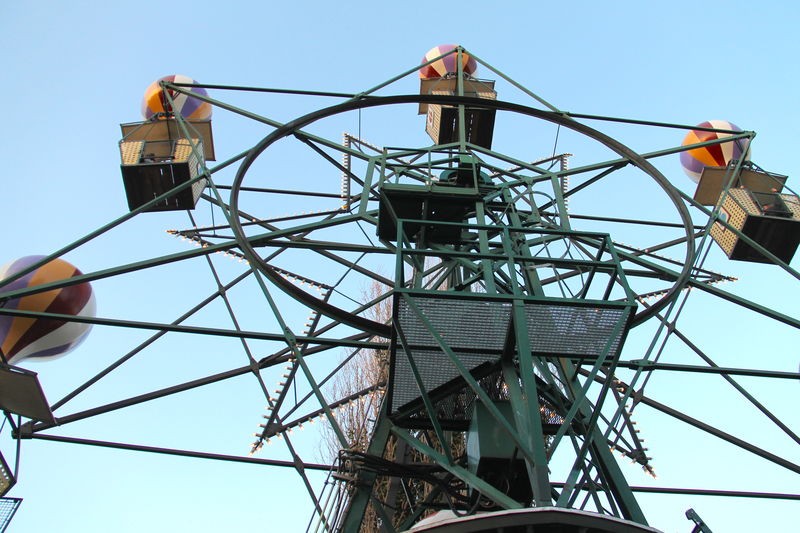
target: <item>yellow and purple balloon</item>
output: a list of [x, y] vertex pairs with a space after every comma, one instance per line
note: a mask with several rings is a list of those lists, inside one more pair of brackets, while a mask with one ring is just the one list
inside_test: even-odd
[[[87, 336], [91, 328], [90, 324], [51, 319], [4, 315], [0, 315], [0, 348], [9, 363], [14, 364], [26, 359], [41, 361], [53, 359], [64, 355], [79, 345]], [[6, 301], [3, 308], [40, 312], [46, 312], [86, 317], [95, 317], [96, 305], [92, 287], [88, 282], [77, 284]], [[0, 267], [0, 292], [12, 291], [63, 280], [81, 275], [81, 271], [66, 261], [55, 259], [10, 283], [4, 283], [3, 280], [41, 260], [45, 256], [28, 256], [10, 262]]]
[[[164, 113], [168, 115], [179, 114], [186, 119], [197, 120], [207, 120], [211, 118], [212, 109], [209, 103], [186, 94], [167, 90], [174, 102], [174, 106], [171, 106], [158, 83], [162, 81], [191, 84], [198, 84], [196, 80], [183, 75], [172, 75], [163, 77], [155, 81], [146, 89], [141, 106], [142, 114], [146, 120], [159, 113]], [[189, 92], [208, 97], [207, 90], [194, 86]]]

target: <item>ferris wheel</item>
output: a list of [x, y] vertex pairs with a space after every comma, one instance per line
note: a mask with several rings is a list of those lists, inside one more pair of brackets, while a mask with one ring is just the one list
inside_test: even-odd
[[[800, 202], [783, 177], [751, 162], [753, 133], [719, 121], [685, 125], [572, 113], [556, 107], [460, 46], [437, 47], [404, 72], [359, 94], [200, 84], [182, 75], [160, 79], [145, 92], [142, 122], [123, 124], [119, 155], [128, 213], [56, 252], [15, 262], [1, 272], [0, 307], [3, 358], [1, 403], [12, 437], [247, 463], [297, 471], [298, 485], [309, 494], [309, 531], [495, 531], [524, 526], [533, 531], [658, 531], [654, 502], [682, 496], [792, 501], [800, 496], [749, 484], [762, 468], [797, 481], [799, 440], [780, 395], [797, 385], [795, 344], [800, 319], [759, 297], [734, 291], [742, 271], [761, 279], [756, 291], [776, 292], [800, 279], [789, 264], [800, 241]], [[60, 429], [179, 398], [234, 380], [265, 411], [251, 423], [256, 435], [237, 452], [63, 435]], [[33, 373], [16, 365], [23, 360], [61, 355], [101, 329], [122, 351], [52, 404]], [[105, 243], [106, 234], [159, 226], [176, 238], [154, 251], [134, 248], [79, 271], [61, 257]], [[724, 473], [731, 457], [753, 471], [737, 484], [716, 485], [717, 475], [670, 486], [628, 481], [667, 472], [678, 460]], [[247, 109], [222, 97], [245, 93], [267, 98], [334, 98], [337, 102], [283, 121]], [[254, 141], [218, 158], [210, 120], [212, 108], [266, 128]], [[154, 382], [104, 389], [104, 382], [151, 365], [167, 365]], [[110, 294], [119, 285], [134, 305], [113, 307], [120, 315], [97, 315], [94, 293]], [[687, 511], [687, 530], [708, 531], [700, 503]], [[419, 76], [420, 94], [393, 94], [394, 82]], [[326, 441], [328, 459], [315, 459], [299, 441]], [[338, 134], [368, 121], [382, 126], [374, 139], [365, 132]], [[6, 492], [18, 474], [3, 460]], [[522, 104], [500, 99], [500, 89], [518, 92]], [[680, 163], [698, 187], [686, 193]]]

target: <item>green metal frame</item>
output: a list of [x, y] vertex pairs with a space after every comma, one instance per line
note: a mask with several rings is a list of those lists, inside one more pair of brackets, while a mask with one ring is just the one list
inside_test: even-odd
[[[665, 192], [675, 203], [681, 223], [611, 218], [607, 222], [683, 228], [685, 236], [638, 251], [614, 242], [608, 233], [574, 231], [572, 224], [582, 216], [569, 211], [566, 200], [623, 167], [637, 166], [649, 172], [648, 160], [732, 140], [753, 140], [755, 133], [716, 130], [730, 137], [638, 155], [579, 121], [587, 120], [690, 130], [693, 126], [584, 115], [561, 110], [473, 55], [478, 62], [531, 97], [542, 109], [464, 97], [463, 48], [457, 46], [457, 94], [452, 97], [417, 96], [385, 97], [376, 93], [420, 67], [416, 66], [362, 93], [352, 94], [226, 86], [203, 86], [213, 89], [320, 95], [346, 99], [345, 103], [285, 124], [210, 97], [192, 96], [275, 129], [265, 140], [68, 245], [5, 281], [12, 281], [55, 259], [83, 246], [199, 180], [209, 180], [204, 200], [224, 214], [222, 223], [200, 228], [191, 217], [191, 228], [174, 232], [199, 244], [202, 248], [142, 260], [52, 283], [0, 293], [0, 316], [46, 318], [152, 331], [153, 335], [51, 406], [58, 410], [167, 334], [197, 334], [240, 339], [247, 365], [57, 417], [60, 426], [239, 376], [252, 373], [272, 410], [256, 444], [276, 435], [283, 436], [293, 461], [262, 459], [63, 437], [45, 433], [57, 424], [9, 421], [16, 437], [295, 468], [308, 491], [323, 531], [358, 531], [366, 509], [372, 504], [388, 531], [402, 530], [423, 514], [441, 508], [446, 489], [436, 485], [427, 498], [411, 502], [408, 515], [396, 515], [389, 502], [381, 501], [374, 489], [380, 476], [402, 476], [359, 467], [336, 482], [339, 497], [323, 501], [305, 470], [336, 470], [345, 464], [323, 465], [302, 461], [287, 430], [324, 415], [344, 451], [350, 445], [334, 411], [386, 387], [385, 383], [371, 384], [345, 398], [331, 398], [326, 386], [347, 362], [320, 376], [313, 370], [314, 361], [336, 349], [387, 350], [393, 331], [412, 368], [424, 409], [433, 415], [437, 398], [426, 389], [401, 327], [364, 318], [364, 313], [393, 294], [404, 300], [424, 325], [465, 383], [519, 450], [531, 485], [532, 501], [520, 503], [468, 470], [449, 446], [452, 435], [431, 415], [431, 431], [402, 428], [389, 419], [385, 403], [374, 421], [366, 456], [385, 459], [388, 442], [400, 440], [422, 456], [438, 481], [446, 479], [464, 493], [472, 488], [501, 509], [531, 505], [582, 508], [647, 524], [633, 493], [657, 489], [629, 486], [611, 453], [614, 448], [648, 467], [650, 463], [632, 426], [628, 404], [649, 406], [795, 473], [800, 466], [643, 395], [648, 376], [657, 371], [687, 371], [719, 375], [798, 444], [798, 435], [730, 376], [742, 375], [799, 380], [796, 373], [720, 367], [674, 325], [692, 287], [798, 329], [800, 320], [711, 285], [722, 278], [702, 269], [710, 227], [720, 221], [717, 208], [708, 209], [666, 183]], [[190, 259], [205, 260], [216, 288], [169, 323], [69, 316], [1, 307], [9, 300], [80, 283], [116, 277]], [[660, 323], [645, 353], [635, 360], [609, 359], [611, 339], [598, 359], [588, 362], [533, 351], [525, 315], [526, 302], [560, 302], [564, 304], [635, 306], [640, 297], [632, 283], [633, 278], [661, 278], [670, 284], [666, 305], [643, 311], [635, 322], [619, 319], [610, 337], [651, 317]], [[241, 210], [238, 197], [247, 168], [272, 140], [292, 135], [347, 178], [348, 210], [334, 209], [322, 214], [264, 219]], [[576, 130], [617, 151], [621, 157], [570, 169], [551, 169], [469, 143], [465, 130], [465, 109], [470, 106], [512, 111]], [[514, 415], [509, 421], [413, 299], [420, 296], [511, 302], [510, 334], [498, 368]], [[304, 130], [314, 121], [341, 112], [387, 104], [414, 102], [438, 103], [458, 107], [458, 141], [419, 149], [385, 147], [368, 154], [359, 143], [343, 145]], [[445, 191], [436, 173], [458, 164], [461, 158], [471, 158], [493, 179], [493, 187], [480, 190], [467, 220], [450, 222], [398, 218], [382, 190], [393, 185], [423, 188], [433, 194]], [[345, 267], [346, 275], [393, 286], [388, 294], [347, 307], [332, 303], [341, 280], [320, 281], [278, 266], [278, 259], [296, 249]], [[250, 331], [240, 328], [238, 312], [228, 293], [245, 279], [257, 284], [264, 301], [263, 312], [277, 319], [277, 331]], [[381, 201], [397, 226], [396, 242], [330, 240], [319, 236], [330, 230], [374, 231]], [[274, 397], [267, 391], [263, 373], [278, 365], [289, 365], [287, 384], [302, 380], [310, 390], [293, 406], [286, 389]], [[453, 226], [476, 237], [466, 243], [444, 244], [406, 233], [408, 225]], [[299, 335], [276, 299], [276, 287], [316, 314], [306, 334]], [[659, 359], [671, 337], [680, 339], [702, 359], [706, 366], [663, 364]], [[187, 319], [216, 300], [222, 302], [231, 327], [186, 326]], [[236, 278], [225, 281], [210, 258], [217, 252], [250, 262]], [[687, 248], [685, 259], [669, 263], [654, 255], [659, 249], [681, 244]], [[546, 435], [541, 412], [546, 405], [564, 420], [555, 434]], [[395, 264], [394, 275], [374, 272], [361, 259], [380, 256]], [[797, 280], [800, 274], [737, 230], [729, 228]], [[554, 474], [550, 462], [557, 450], [573, 454], [567, 473]], [[250, 340], [271, 340], [282, 344], [273, 353], [257, 358]], [[282, 275], [320, 285], [324, 290], [320, 298], [299, 290]], [[241, 162], [236, 181], [223, 185], [221, 171]], [[561, 181], [570, 175], [585, 178], [577, 187], [565, 191]], [[335, 161], [336, 154], [359, 161], [363, 172]], [[163, 90], [187, 93], [193, 85], [162, 83]], [[687, 209], [694, 208], [708, 223], [695, 228]], [[619, 367], [635, 370], [627, 384], [615, 375]], [[563, 258], [547, 254], [565, 241], [570, 246]], [[299, 194], [290, 190], [253, 188], [265, 194]], [[550, 290], [576, 288], [575, 294], [552, 296]], [[335, 510], [332, 502], [347, 499], [346, 510]], [[179, 126], [189, 139], [188, 123], [178, 115]], [[756, 496], [795, 499], [799, 495], [761, 494]], [[338, 197], [321, 191], [305, 191], [310, 196]], [[722, 194], [727, 194], [738, 167], [734, 168]], [[599, 293], [594, 291], [603, 275], [607, 281]], [[230, 189], [232, 196], [228, 202], [221, 192]], [[685, 489], [686, 494], [714, 493]], [[543, 264], [554, 273], [545, 278]]]

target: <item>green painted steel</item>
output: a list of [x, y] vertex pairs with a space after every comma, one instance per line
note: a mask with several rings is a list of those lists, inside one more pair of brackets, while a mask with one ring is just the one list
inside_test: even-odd
[[[546, 108], [465, 97], [464, 47], [448, 52], [455, 57], [455, 96], [418, 95], [373, 96], [378, 91], [418, 69], [417, 65], [359, 94], [220, 86], [208, 87], [346, 98], [345, 102], [284, 123], [199, 94], [192, 97], [276, 129], [256, 145], [50, 255], [11, 279], [17, 279], [50, 260], [77, 248], [204, 178], [210, 190], [201, 198], [221, 210], [228, 235], [209, 238], [200, 249], [154, 257], [47, 284], [0, 293], [0, 316], [54, 319], [154, 331], [146, 341], [53, 406], [60, 407], [167, 332], [240, 338], [249, 365], [59, 417], [64, 425], [252, 372], [263, 389], [272, 412], [259, 439], [281, 434], [311, 418], [325, 416], [342, 451], [332, 465], [304, 464], [290, 440], [286, 441], [292, 461], [250, 460], [246, 462], [296, 468], [311, 498], [322, 531], [359, 532], [369, 511], [388, 532], [402, 531], [428, 513], [447, 508], [459, 512], [553, 506], [584, 509], [648, 524], [634, 493], [648, 488], [629, 486], [611, 451], [622, 442], [632, 441], [630, 453], [643, 452], [638, 464], [649, 467], [625, 403], [642, 403], [796, 473], [799, 465], [644, 396], [642, 388], [654, 370], [721, 374], [735, 390], [798, 443], [800, 438], [731, 376], [800, 379], [797, 373], [718, 367], [673, 325], [685, 302], [684, 289], [695, 288], [799, 329], [800, 320], [710, 285], [725, 277], [702, 269], [710, 228], [719, 221], [719, 206], [709, 210], [674, 188], [648, 160], [734, 140], [753, 140], [754, 132], [733, 132], [726, 138], [640, 154], [577, 120], [594, 120], [678, 129], [704, 129], [691, 126], [570, 113], [561, 110], [470, 53], [480, 63]], [[89, 281], [99, 280], [198, 258], [207, 260], [217, 290], [171, 323], [94, 318], [2, 308], [8, 300]], [[246, 172], [257, 156], [275, 141], [293, 136], [347, 179], [345, 205], [311, 218], [291, 215], [274, 222], [242, 211], [239, 205], [239, 191], [270, 193], [287, 191], [241, 186]], [[444, 106], [456, 111], [453, 142], [419, 148], [370, 146], [366, 152], [309, 133], [307, 128], [321, 118], [382, 105], [413, 103]], [[567, 169], [550, 170], [543, 165], [569, 153], [530, 162], [469, 142], [468, 109], [514, 112], [586, 135], [620, 157]], [[677, 223], [570, 214], [567, 200], [622, 168], [636, 166], [656, 181], [675, 208]], [[370, 349], [385, 373], [357, 393], [334, 398], [327, 384], [346, 363], [317, 375], [311, 363], [335, 349], [348, 349], [347, 361]], [[282, 279], [277, 257], [303, 252], [343, 267], [339, 279], [326, 278], [324, 297], [310, 295]], [[683, 229], [686, 235], [642, 250], [613, 243], [613, 234], [575, 230], [578, 219]], [[276, 320], [276, 331], [242, 329], [228, 291], [245, 277], [257, 283], [262, 312]], [[287, 400], [287, 390], [271, 398], [261, 377], [262, 369], [290, 362], [286, 383], [301, 377], [308, 386], [298, 404], [315, 403], [311, 413], [278, 414]], [[334, 411], [377, 391], [386, 393], [378, 411], [368, 414], [362, 426], [371, 430], [370, 440], [357, 443], [339, 422]], [[38, 434], [55, 424], [30, 422], [16, 429], [16, 436], [235, 461], [242, 458]], [[628, 330], [651, 317], [661, 321], [639, 360], [619, 361]], [[353, 277], [387, 286], [384, 294], [365, 297], [336, 293], [356, 304], [346, 307], [330, 300], [342, 281]], [[670, 335], [686, 343], [708, 366], [665, 364], [658, 360]], [[188, 326], [184, 320], [212, 301], [222, 302], [233, 328]], [[209, 258], [216, 252], [230, 252], [249, 263], [242, 275], [226, 285]], [[305, 334], [299, 336], [279, 298], [285, 296], [316, 315]], [[660, 279], [669, 285], [655, 309], [643, 303], [632, 282]], [[305, 470], [331, 468], [333, 489], [325, 497], [315, 492]], [[525, 465], [512, 475], [476, 467], [488, 457]], [[800, 274], [731, 226], [733, 232], [795, 278]], [[687, 248], [684, 260], [664, 261], [653, 253], [679, 244]], [[219, 186], [216, 172], [242, 161], [232, 186]], [[250, 341], [274, 341], [280, 348], [257, 361]], [[393, 316], [377, 319], [368, 313], [387, 300], [394, 303]], [[369, 262], [374, 258], [393, 265], [394, 273], [381, 273]], [[632, 368], [633, 379], [624, 384], [614, 376], [618, 368]], [[696, 207], [708, 223], [695, 227], [687, 207]], [[578, 186], [566, 191], [563, 180], [570, 175], [586, 178]], [[162, 83], [163, 88], [186, 94], [190, 85]], [[337, 161], [332, 153], [357, 159], [355, 167]], [[308, 197], [339, 198], [330, 192], [307, 191]], [[722, 195], [727, 192], [742, 161], [732, 168]], [[191, 138], [186, 120], [176, 117], [184, 137]], [[364, 240], [349, 240], [349, 231], [363, 233]], [[229, 187], [233, 196], [228, 203], [221, 192]], [[405, 404], [391, 403], [406, 394]]]
[[[700, 210], [710, 218], [704, 230], [695, 228], [686, 206], [696, 204], [673, 188], [647, 160], [732, 140], [754, 138], [754, 132], [733, 132], [725, 139], [639, 154], [578, 121], [583, 119], [682, 129], [698, 127], [564, 112], [470, 53], [478, 62], [538, 102], [548, 111], [466, 97], [462, 58], [468, 51], [459, 45], [447, 54], [455, 56], [455, 97], [371, 96], [419, 67], [414, 67], [359, 94], [323, 93], [350, 100], [284, 124], [211, 99], [200, 98], [277, 129], [253, 148], [239, 171], [228, 207], [212, 182], [213, 201], [224, 211], [259, 284], [271, 313], [279, 319], [282, 338], [342, 443], [343, 451], [341, 487], [349, 502], [336, 531], [359, 531], [370, 505], [386, 531], [403, 530], [424, 514], [449, 504], [466, 513], [481, 505], [496, 508], [551, 505], [588, 509], [648, 524], [611, 451], [631, 421], [623, 405], [632, 398], [644, 402], [633, 386], [655, 369], [782, 377], [787, 373], [671, 365], [656, 362], [667, 337], [675, 332], [667, 323], [682, 310], [681, 291], [693, 286], [799, 328], [798, 320], [713, 287], [690, 269], [703, 266], [700, 255], [718, 210]], [[317, 335], [297, 336], [288, 326], [267, 284], [268, 280], [339, 325], [389, 339], [388, 397], [401, 382], [413, 389], [411, 407], [395, 410], [389, 398], [373, 421], [373, 437], [365, 451], [347, 450], [346, 437], [336, 427], [328, 397], [306, 362], [300, 344], [322, 348], [330, 339]], [[330, 213], [327, 218], [280, 228], [263, 224], [264, 233], [243, 232], [237, 198], [245, 173], [258, 154], [276, 140], [294, 135], [361, 189], [347, 195], [348, 212]], [[652, 223], [684, 229], [686, 236], [648, 248], [648, 252], [684, 244], [687, 257], [674, 268], [615, 244], [607, 233], [573, 231], [567, 199], [624, 167], [638, 166], [665, 190], [683, 224]], [[556, 171], [468, 142], [467, 111], [471, 106], [522, 113], [585, 134], [619, 154], [619, 158]], [[303, 130], [320, 118], [388, 103], [421, 103], [447, 106], [456, 113], [454, 142], [417, 149], [385, 147], [368, 154], [310, 134]], [[287, 249], [328, 255], [351, 271], [392, 286], [387, 295], [396, 303], [391, 323], [378, 325], [358, 316], [368, 305], [351, 314], [287, 289], [259, 253], [280, 254]], [[525, 502], [511, 498], [503, 482], [478, 476], [480, 456], [466, 458], [455, 435], [472, 440], [473, 454], [523, 460], [531, 495]], [[663, 319], [641, 361], [619, 361], [619, 352], [629, 329], [655, 316]], [[636, 313], [639, 297], [628, 278], [660, 278], [671, 284], [657, 307]], [[312, 236], [317, 231], [350, 226], [375, 231], [380, 243], [332, 242]], [[393, 255], [394, 273], [383, 278], [358, 264], [361, 258]], [[358, 173], [336, 162], [326, 149], [361, 159], [366, 169]], [[559, 453], [570, 454], [565, 477], [554, 477], [550, 461]], [[386, 350], [387, 344], [353, 337], [340, 345]], [[416, 462], [393, 456], [389, 450], [400, 443], [414, 450]], [[618, 366], [635, 369], [631, 385], [614, 381]], [[502, 451], [484, 444], [485, 430], [506, 441]], [[586, 179], [571, 191], [562, 187], [565, 177], [580, 175]], [[405, 504], [388, 500], [399, 482], [405, 492]], [[481, 326], [497, 337], [484, 342]], [[391, 491], [383, 484], [386, 478], [398, 479]], [[503, 319], [486, 320], [486, 313], [500, 313]], [[233, 243], [217, 241], [215, 252]], [[746, 398], [755, 401], [744, 388], [735, 386]], [[358, 254], [353, 262], [338, 254]], [[741, 446], [733, 437], [711, 432]], [[426, 483], [432, 487], [427, 494], [418, 488]], [[547, 189], [548, 200], [534, 197]], [[766, 451], [750, 450], [774, 460]], [[568, 252], [549, 252], [563, 245]], [[469, 418], [480, 410], [480, 421]], [[794, 277], [798, 273], [779, 262]], [[686, 422], [708, 430], [701, 422]]]

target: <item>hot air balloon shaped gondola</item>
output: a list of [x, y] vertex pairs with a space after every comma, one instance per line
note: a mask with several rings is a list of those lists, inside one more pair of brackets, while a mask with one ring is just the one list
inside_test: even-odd
[[[750, 158], [749, 139], [723, 140], [733, 135], [724, 131], [743, 132], [738, 126], [730, 122], [721, 120], [710, 120], [697, 124], [698, 128], [711, 128], [722, 131], [691, 130], [685, 137], [681, 146], [720, 140], [720, 143], [691, 149], [681, 152], [680, 157], [682, 168], [689, 178], [697, 184], [694, 199], [704, 205], [715, 206], [726, 183], [730, 182], [732, 187], [742, 187], [761, 192], [779, 192], [786, 177], [753, 170], [747, 163]], [[745, 162], [737, 176], [733, 176], [733, 170], [739, 161]]]
[[211, 126], [211, 107], [209, 103], [192, 95], [206, 98], [207, 92], [203, 88], [191, 87], [188, 94], [162, 87], [161, 82], [193, 84], [198, 82], [186, 76], [175, 75], [163, 77], [152, 83], [145, 92], [140, 109], [145, 121], [121, 125], [123, 138], [120, 142], [121, 167], [129, 209], [134, 210], [178, 186], [195, 179], [192, 185], [146, 208], [145, 211], [157, 211], [193, 209], [206, 185], [206, 179], [196, 179], [204, 174], [204, 161], [215, 159]]
[[[477, 70], [477, 62], [462, 48], [456, 45], [442, 45], [433, 48], [424, 55], [419, 73], [421, 82], [420, 94], [475, 97], [495, 100], [497, 96], [494, 87], [495, 82], [491, 80], [480, 80], [473, 76]], [[443, 144], [458, 141], [458, 108], [454, 106], [420, 103], [419, 114], [427, 114], [426, 131], [436, 144]], [[485, 148], [491, 148], [494, 126], [495, 110], [472, 107], [465, 107], [465, 129], [466, 141]], [[458, 78], [460, 49], [462, 79]], [[459, 80], [463, 92], [459, 93]], [[425, 64], [434, 59], [431, 64]]]
[[706, 128], [723, 131], [692, 130], [684, 137], [683, 146], [719, 140], [724, 142], [694, 148], [681, 152], [680, 160], [685, 173], [698, 184], [693, 198], [702, 205], [718, 206], [720, 222], [713, 224], [710, 234], [730, 259], [754, 262], [773, 263], [772, 259], [741, 237], [741, 233], [782, 261], [789, 263], [800, 243], [800, 201], [795, 195], [782, 193], [787, 176], [765, 171], [750, 161], [749, 139], [723, 140], [742, 130], [733, 123], [719, 120], [711, 120], [698, 124], [697, 128]]

